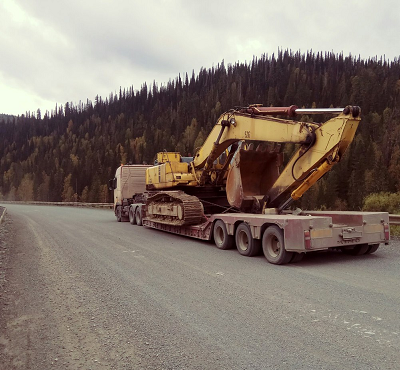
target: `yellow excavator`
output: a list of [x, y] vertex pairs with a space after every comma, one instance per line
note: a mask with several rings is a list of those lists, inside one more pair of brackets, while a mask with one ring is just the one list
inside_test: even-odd
[[[360, 108], [356, 106], [348, 106], [344, 108], [314, 109], [300, 109], [296, 106], [284, 107], [264, 107], [258, 104], [232, 109], [222, 114], [201, 148], [196, 151], [194, 157], [182, 157], [178, 152], [158, 152], [155, 165], [146, 169], [146, 189], [150, 195], [147, 200], [147, 217], [152, 220], [174, 225], [193, 225], [201, 222], [204, 214], [219, 212], [227, 209], [250, 213], [268, 213], [271, 208], [280, 213], [301, 196], [339, 161], [353, 139], [360, 120]], [[334, 117], [323, 123], [295, 121], [294, 116], [331, 113]], [[283, 169], [283, 144], [293, 143], [297, 149]]]

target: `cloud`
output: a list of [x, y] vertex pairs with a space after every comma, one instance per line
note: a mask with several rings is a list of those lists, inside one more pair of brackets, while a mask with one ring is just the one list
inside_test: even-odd
[[276, 53], [278, 48], [304, 52], [309, 50], [359, 55], [364, 58], [384, 55], [390, 59], [398, 57], [399, 51], [394, 48], [399, 31], [400, 3], [383, 3], [378, 6], [371, 0], [360, 3], [354, 0], [344, 0], [317, 2], [306, 0], [283, 0], [279, 2], [255, 0], [242, 1], [234, 0], [193, 1], [175, 0], [84, 0], [55, 1], [51, 0], [3, 0], [0, 4], [0, 94], [0, 112], [20, 114], [28, 110], [36, 111], [39, 107], [43, 110], [54, 108], [55, 103], [76, 102], [92, 99], [98, 94], [106, 98], [109, 93], [133, 85], [136, 90], [145, 82], [150, 83], [155, 80], [159, 85], [184, 73], [198, 72], [201, 67], [209, 68], [220, 63], [250, 62], [254, 56]]

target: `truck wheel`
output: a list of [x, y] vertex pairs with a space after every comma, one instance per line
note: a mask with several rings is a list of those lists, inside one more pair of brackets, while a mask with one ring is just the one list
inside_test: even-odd
[[130, 206], [129, 213], [129, 222], [133, 225], [137, 224], [136, 223], [136, 219], [134, 209], [131, 207]]
[[289, 263], [293, 257], [293, 253], [286, 251], [284, 243], [284, 239], [282, 230], [278, 226], [273, 225], [268, 227], [263, 234], [262, 243], [263, 252], [268, 262], [279, 265]]
[[232, 235], [228, 235], [228, 234], [225, 223], [221, 220], [217, 220], [214, 225], [213, 233], [214, 239], [215, 244], [218, 249], [225, 250], [232, 249], [234, 246], [234, 236]]
[[142, 226], [142, 219], [141, 208], [140, 206], [136, 208], [135, 217], [136, 223], [138, 226]]
[[365, 254], [371, 254], [377, 251], [380, 246], [380, 244], [372, 244], [374, 245], [370, 245], [369, 248]]
[[243, 221], [238, 227], [236, 231], [236, 243], [237, 249], [241, 255], [251, 257], [256, 255], [260, 253], [261, 249], [261, 241], [253, 238], [251, 232], [250, 228], [248, 224]]
[[121, 206], [117, 206], [116, 211], [116, 213], [117, 221], [120, 222], [122, 221], [122, 208]]

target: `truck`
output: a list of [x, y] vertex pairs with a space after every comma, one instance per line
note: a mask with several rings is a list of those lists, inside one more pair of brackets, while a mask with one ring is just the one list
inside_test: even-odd
[[[390, 240], [389, 216], [387, 212], [325, 211], [303, 211], [299, 209], [291, 209], [293, 202], [297, 200], [341, 159], [353, 139], [361, 118], [361, 109], [356, 106], [322, 109], [300, 109], [296, 106], [284, 107], [264, 107], [258, 103], [244, 107], [236, 107], [222, 114], [202, 146], [197, 149], [193, 157], [183, 157], [180, 153], [163, 151], [158, 153], [154, 165], [121, 165], [108, 185], [114, 192], [114, 212], [118, 221], [128, 221], [133, 225], [143, 226], [198, 239], [212, 241], [221, 250], [236, 248], [241, 255], [250, 257], [263, 253], [268, 262], [279, 265], [301, 261], [306, 253], [335, 249], [347, 254], [358, 255], [374, 253], [382, 243], [387, 245]], [[313, 114], [333, 117], [322, 123], [310, 122], [309, 117]], [[288, 144], [296, 149], [285, 165], [284, 148]]]

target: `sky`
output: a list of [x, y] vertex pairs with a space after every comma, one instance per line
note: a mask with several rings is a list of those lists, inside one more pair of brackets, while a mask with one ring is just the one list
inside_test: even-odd
[[68, 102], [76, 104], [87, 99], [94, 101], [96, 94], [104, 98], [132, 85], [138, 91], [145, 82], [151, 86], [154, 80], [159, 87], [176, 77], [216, 66], [224, 60], [225, 64], [251, 62], [254, 56], [270, 55], [286, 49], [305, 54], [309, 51], [341, 53], [367, 59], [381, 56], [391, 61], [400, 57], [400, 2], [393, 0], [326, 0], [322, 1], [300, 0], [225, 0], [21, 0], [0, 0], [0, 113], [18, 115], [41, 110], [42, 114]]

